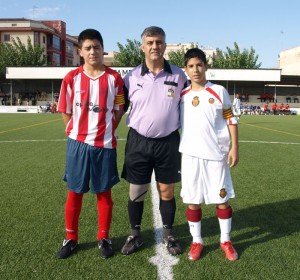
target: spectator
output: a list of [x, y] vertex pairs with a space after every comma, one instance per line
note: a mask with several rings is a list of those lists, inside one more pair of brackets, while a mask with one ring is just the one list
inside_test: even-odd
[[243, 106], [243, 114], [246, 115], [249, 113], [249, 108], [248, 103], [245, 103]]
[[255, 110], [256, 114], [261, 115], [261, 113], [262, 111], [260, 106], [258, 105], [257, 105]]
[[266, 102], [263, 107], [264, 114], [266, 115], [267, 113], [267, 115], [270, 114], [269, 104], [270, 103]]
[[271, 107], [272, 112], [275, 116], [278, 112], [277, 113], [278, 108], [276, 102], [274, 102]]
[[46, 112], [51, 112], [51, 104], [48, 102], [47, 101], [46, 108]]
[[241, 104], [240, 95], [238, 94], [236, 94], [236, 96], [233, 101], [232, 108], [232, 109], [234, 116], [238, 118], [239, 119], [241, 115]]
[[278, 107], [279, 113], [280, 115], [284, 115], [284, 112], [285, 108], [282, 102]]
[[255, 111], [254, 113], [254, 107], [255, 106], [251, 105], [249, 107], [249, 113], [250, 115], [254, 115]]
[[285, 114], [289, 115], [291, 113], [289, 104], [286, 104], [285, 109]]

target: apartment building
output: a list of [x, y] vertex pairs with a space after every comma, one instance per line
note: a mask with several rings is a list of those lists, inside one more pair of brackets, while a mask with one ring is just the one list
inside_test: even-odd
[[78, 52], [78, 48], [77, 38], [66, 33], [66, 23], [60, 20], [38, 21], [22, 18], [2, 18], [0, 21], [0, 42], [11, 43], [13, 38], [19, 38], [23, 44], [27, 44], [28, 37], [30, 37], [32, 44], [44, 47], [45, 51], [44, 55], [47, 57], [47, 65], [58, 66], [76, 66], [80, 65], [80, 57]]
[[282, 69], [282, 74], [285, 75], [300, 75], [300, 46], [298, 46], [296, 47], [284, 50], [279, 54], [279, 68]]
[[[165, 54], [164, 56], [166, 60], [169, 60], [169, 54], [171, 51], [175, 51], [175, 52], [183, 49], [183, 50], [187, 51], [185, 50], [192, 48], [193, 44], [194, 43], [179, 43], [177, 44], [167, 44]], [[203, 50], [206, 55], [208, 62], [211, 62], [212, 57], [214, 57], [216, 53], [216, 49], [204, 46], [200, 45], [202, 46], [198, 46], [199, 48]]]

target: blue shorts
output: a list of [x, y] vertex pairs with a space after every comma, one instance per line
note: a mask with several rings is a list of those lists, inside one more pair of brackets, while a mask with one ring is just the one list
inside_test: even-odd
[[77, 193], [87, 193], [89, 190], [93, 193], [105, 192], [111, 188], [120, 181], [118, 175], [116, 149], [99, 148], [68, 138], [66, 152], [66, 166], [63, 180], [67, 182], [68, 189]]

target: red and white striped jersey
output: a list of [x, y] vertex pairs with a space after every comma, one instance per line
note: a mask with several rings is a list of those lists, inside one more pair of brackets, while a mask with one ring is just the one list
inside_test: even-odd
[[182, 91], [180, 109], [181, 107], [181, 115], [180, 113], [182, 133], [181, 132], [180, 152], [188, 155], [210, 160], [220, 160], [224, 159], [229, 151], [230, 141], [230, 137], [227, 125], [237, 124], [237, 120], [233, 115], [231, 109], [231, 101], [227, 90], [222, 86], [207, 82], [204, 90], [198, 91], [193, 91], [190, 87]]
[[97, 147], [115, 148], [117, 144], [115, 133], [115, 120], [114, 111], [122, 108], [124, 104], [123, 80], [117, 72], [107, 67], [104, 72], [97, 77], [90, 77], [84, 72], [83, 65], [69, 72], [65, 77], [62, 82], [58, 104], [58, 111], [62, 113], [71, 114], [72, 116], [66, 128], [66, 133], [69, 138]]

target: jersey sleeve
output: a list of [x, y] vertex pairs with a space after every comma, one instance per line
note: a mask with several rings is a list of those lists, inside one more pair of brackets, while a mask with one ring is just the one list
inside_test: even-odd
[[61, 87], [60, 92], [57, 109], [59, 112], [68, 114], [72, 114], [71, 97], [72, 92], [72, 88], [71, 84], [70, 75], [66, 74], [68, 75], [63, 79]]

